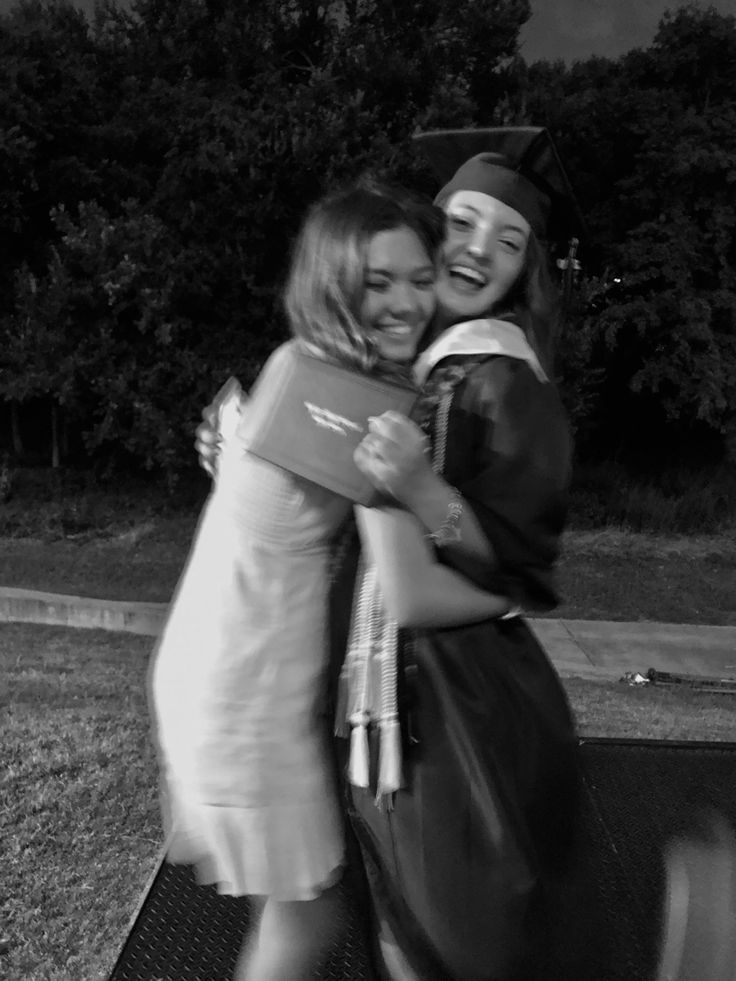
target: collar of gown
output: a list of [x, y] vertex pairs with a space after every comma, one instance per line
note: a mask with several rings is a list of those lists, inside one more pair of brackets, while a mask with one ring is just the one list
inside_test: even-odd
[[417, 384], [422, 385], [433, 368], [444, 358], [455, 355], [475, 355], [479, 354], [502, 355], [527, 362], [540, 382], [549, 381], [537, 357], [520, 327], [510, 322], [494, 319], [477, 319], [456, 324], [446, 330], [417, 358], [413, 370], [414, 377]]

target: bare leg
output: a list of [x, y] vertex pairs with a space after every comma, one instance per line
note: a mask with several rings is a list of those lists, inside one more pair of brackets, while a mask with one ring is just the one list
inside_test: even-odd
[[381, 922], [378, 940], [384, 966], [393, 981], [420, 981], [405, 959], [403, 954], [398, 946], [390, 929], [386, 923]]
[[336, 934], [338, 926], [337, 914], [338, 904], [336, 887], [331, 887], [314, 900], [300, 901], [278, 901], [270, 898], [266, 900], [254, 941], [245, 945], [237, 965], [234, 981], [310, 981], [320, 960], [326, 953], [330, 943]]
[[252, 908], [251, 915], [251, 923], [240, 950], [233, 975], [233, 981], [240, 981], [249, 978], [249, 966], [254, 956], [259, 934], [261, 921], [266, 901], [264, 896], [251, 896], [250, 903]]

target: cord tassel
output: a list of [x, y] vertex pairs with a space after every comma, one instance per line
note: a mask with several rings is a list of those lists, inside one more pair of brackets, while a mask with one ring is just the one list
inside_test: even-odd
[[376, 803], [378, 803], [383, 795], [391, 794], [403, 785], [401, 742], [401, 732], [398, 717], [394, 717], [382, 721], [380, 732], [379, 771]]
[[358, 787], [367, 788], [369, 784], [369, 756], [367, 722], [367, 713], [356, 713], [360, 719], [354, 722], [355, 717], [350, 718], [353, 725], [350, 740], [350, 751], [348, 769], [348, 776], [350, 783]]
[[350, 734], [350, 727], [347, 720], [349, 691], [348, 674], [344, 667], [338, 679], [337, 687], [334, 734], [338, 737], [343, 738], [347, 738]]

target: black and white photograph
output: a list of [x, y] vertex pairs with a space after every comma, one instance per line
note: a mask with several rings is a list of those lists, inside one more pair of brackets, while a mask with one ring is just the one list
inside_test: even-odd
[[736, 981], [736, 0], [0, 0], [0, 977], [5, 981]]

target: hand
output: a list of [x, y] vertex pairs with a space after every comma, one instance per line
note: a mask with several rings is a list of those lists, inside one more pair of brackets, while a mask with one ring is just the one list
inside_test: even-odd
[[195, 449], [198, 455], [200, 466], [214, 479], [216, 478], [220, 448], [220, 438], [217, 427], [217, 406], [210, 404], [202, 410], [202, 422], [196, 429]]
[[354, 456], [356, 465], [380, 491], [389, 494], [402, 504], [409, 506], [416, 495], [435, 477], [431, 464], [428, 438], [416, 424], [398, 412], [390, 411], [369, 420], [369, 432], [356, 449]]

